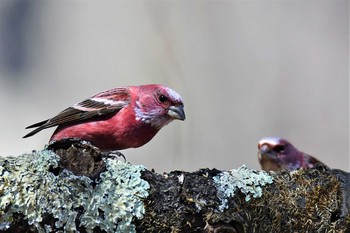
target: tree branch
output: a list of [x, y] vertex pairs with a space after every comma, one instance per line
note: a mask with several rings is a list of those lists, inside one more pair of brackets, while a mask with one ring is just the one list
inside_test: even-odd
[[132, 232], [317, 232], [350, 232], [349, 204], [350, 182], [349, 174], [340, 170], [332, 170], [321, 167], [293, 172], [268, 172], [249, 170], [245, 166], [228, 171], [221, 171], [214, 169], [202, 169], [194, 173], [175, 171], [161, 175], [148, 170], [141, 166], [132, 165], [106, 156], [96, 148], [86, 143], [70, 141], [53, 144], [44, 150], [16, 157], [0, 157], [0, 232], [7, 232]]

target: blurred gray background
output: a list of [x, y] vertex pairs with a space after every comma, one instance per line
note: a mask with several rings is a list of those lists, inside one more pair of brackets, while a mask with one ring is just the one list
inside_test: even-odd
[[187, 117], [185, 122], [176, 121], [165, 127], [151, 142], [140, 148], [123, 151], [129, 162], [142, 164], [159, 172], [177, 169], [191, 171], [204, 167], [223, 169], [231, 169], [246, 163], [251, 168], [259, 168], [257, 157], [257, 142], [263, 136], [280, 136], [288, 139], [302, 150], [315, 156], [332, 167], [349, 170], [349, 1], [9, 1], [1, 0], [0, 5], [0, 102], [1, 106], [0, 125], [0, 141], [1, 155], [17, 155], [44, 147], [54, 129], [46, 130], [28, 139], [22, 139], [28, 125], [51, 117], [65, 108], [94, 94], [113, 87], [151, 83], [161, 83], [169, 86], [181, 94], [184, 100]]

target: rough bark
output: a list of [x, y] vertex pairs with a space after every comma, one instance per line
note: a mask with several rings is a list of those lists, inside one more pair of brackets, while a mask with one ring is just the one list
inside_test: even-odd
[[[89, 208], [84, 203], [80, 205], [68, 204], [78, 196], [82, 196], [82, 192], [89, 193], [88, 198], [104, 198], [113, 192], [109, 186], [102, 193], [99, 188], [110, 166], [105, 162], [116, 158], [103, 159], [105, 155], [89, 144], [69, 141], [52, 145], [47, 148], [59, 156], [58, 163], [52, 162], [46, 164], [41, 174], [33, 165], [21, 164], [17, 161], [29, 155], [23, 155], [16, 158], [5, 158], [0, 161], [0, 224], [1, 232], [98, 232], [247, 232], [350, 232], [349, 197], [350, 177], [348, 173], [336, 169], [332, 170], [321, 167], [293, 172], [285, 172], [268, 173], [242, 168], [230, 171], [221, 171], [214, 169], [201, 169], [192, 173], [181, 171], [159, 174], [146, 169], [140, 169], [141, 179], [148, 182], [138, 184], [132, 183], [136, 187], [147, 187], [147, 195], [141, 196], [141, 189], [135, 194], [142, 199], [143, 205], [127, 206], [119, 204], [110, 208], [103, 205], [103, 200], [99, 201], [98, 216], [91, 217], [90, 223], [84, 213]], [[57, 215], [58, 210], [51, 212], [40, 207], [40, 195], [49, 196], [55, 191], [55, 195], [49, 202], [62, 198], [61, 203], [68, 203], [63, 212]], [[42, 177], [33, 181], [32, 177], [50, 174], [61, 179], [69, 178], [69, 182], [54, 184], [43, 187]], [[120, 217], [113, 219], [111, 226], [102, 222], [107, 218], [113, 218], [113, 214], [120, 214], [114, 210], [120, 211], [129, 210], [132, 215], [129, 222]], [[35, 206], [36, 216], [32, 217], [21, 208], [17, 208], [18, 205], [28, 205], [28, 210]], [[21, 183], [10, 180], [11, 172], [17, 172], [22, 178]], [[16, 203], [16, 198], [25, 198], [30, 189], [29, 200], [37, 201], [34, 205], [29, 201]], [[119, 182], [113, 189], [118, 189], [120, 184], [125, 185], [125, 179], [111, 178], [112, 174], [108, 174], [109, 179]], [[48, 193], [36, 192], [26, 182], [38, 182], [33, 186]], [[27, 188], [8, 190], [12, 185], [22, 186]], [[44, 151], [35, 153], [40, 157]], [[56, 191], [57, 185], [64, 187]], [[29, 180], [25, 181], [27, 176], [31, 176]], [[21, 169], [26, 170], [23, 175]], [[68, 212], [70, 216], [63, 216]], [[62, 216], [61, 220], [56, 216]]]

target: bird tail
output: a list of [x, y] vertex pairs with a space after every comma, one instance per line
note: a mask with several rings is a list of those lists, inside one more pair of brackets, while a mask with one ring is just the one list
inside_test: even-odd
[[44, 125], [48, 122], [48, 120], [44, 120], [46, 121], [39, 122], [29, 126], [24, 129], [34, 128], [38, 127], [38, 128], [30, 132], [24, 136], [22, 137], [25, 138], [26, 138], [34, 135], [44, 129], [45, 129]]

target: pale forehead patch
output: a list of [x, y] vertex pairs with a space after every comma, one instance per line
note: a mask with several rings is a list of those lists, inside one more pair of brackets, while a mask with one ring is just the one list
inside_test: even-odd
[[266, 138], [262, 138], [259, 142], [259, 145], [267, 144], [274, 145], [279, 144], [280, 140], [280, 138], [276, 137], [264, 137]]
[[176, 101], [182, 102], [182, 99], [180, 95], [175, 91], [170, 88], [167, 87], [165, 88], [170, 97]]

